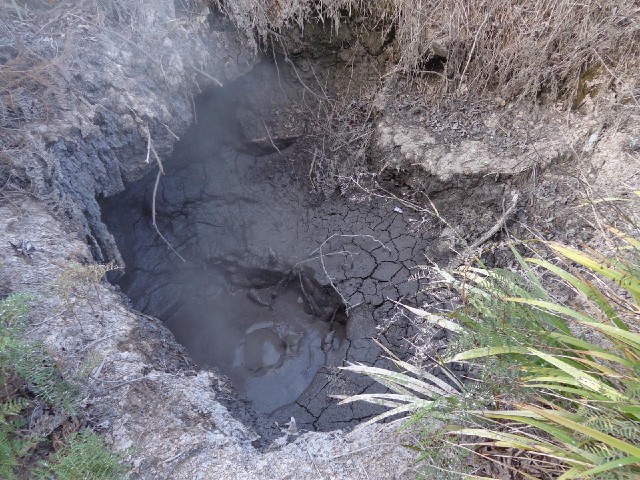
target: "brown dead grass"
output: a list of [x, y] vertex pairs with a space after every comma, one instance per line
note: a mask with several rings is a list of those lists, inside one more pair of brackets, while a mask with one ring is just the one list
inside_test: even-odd
[[[56, 112], [65, 105], [66, 80], [60, 75], [60, 67], [67, 56], [59, 51], [66, 49], [67, 45], [63, 42], [54, 47], [54, 41], [35, 34], [40, 26], [35, 22], [36, 12], [21, 13], [19, 18], [15, 9], [0, 9], [1, 14], [7, 14], [0, 23], [0, 38], [4, 38], [6, 42], [0, 50], [0, 165], [11, 164], [13, 159], [22, 152], [34, 149], [29, 139], [28, 125], [48, 123], [56, 116]], [[43, 15], [41, 23], [52, 22], [56, 20], [53, 15]], [[4, 178], [0, 171], [0, 178]]]
[[[392, 30], [395, 67], [400, 71], [414, 75], [436, 74], [441, 80], [442, 92], [459, 96], [483, 96], [490, 92], [506, 99], [536, 99], [541, 96], [552, 101], [562, 99], [573, 103], [577, 96], [584, 95], [585, 77], [597, 72], [599, 87], [612, 87], [621, 103], [637, 102], [640, 85], [640, 2], [636, 0], [585, 1], [555, 0], [294, 0], [237, 0], [232, 2], [212, 1], [229, 14], [239, 28], [264, 40], [270, 34], [294, 25], [303, 29], [306, 21], [324, 22], [335, 31], [350, 19], [364, 18], [383, 35]], [[430, 61], [436, 54], [445, 55], [447, 60], [440, 71], [430, 71]]]

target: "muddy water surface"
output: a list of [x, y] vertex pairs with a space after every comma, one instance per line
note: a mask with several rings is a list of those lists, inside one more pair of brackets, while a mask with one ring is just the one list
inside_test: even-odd
[[333, 345], [322, 345], [325, 341], [339, 342], [340, 335], [329, 335], [339, 326], [332, 326], [330, 322], [323, 321], [307, 310], [303, 294], [297, 288], [288, 288], [268, 306], [259, 304], [250, 295], [258, 295], [255, 291], [229, 289], [224, 284], [212, 281], [216, 276], [205, 272], [195, 272], [191, 280], [207, 285], [206, 289], [193, 289], [183, 294], [176, 310], [165, 318], [166, 325], [173, 331], [178, 342], [185, 346], [197, 364], [217, 367], [229, 377], [238, 390], [251, 399], [258, 410], [269, 413], [284, 405], [294, 402], [311, 382], [315, 375], [325, 362], [325, 349]]

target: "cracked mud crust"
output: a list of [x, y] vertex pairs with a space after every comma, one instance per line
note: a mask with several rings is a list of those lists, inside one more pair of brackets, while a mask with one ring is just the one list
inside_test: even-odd
[[[242, 409], [242, 403], [216, 373], [196, 369], [162, 323], [152, 317], [138, 314], [131, 310], [123, 296], [108, 284], [79, 284], [62, 291], [61, 279], [72, 269], [76, 271], [91, 258], [89, 247], [78, 233], [67, 230], [41, 202], [27, 195], [14, 195], [11, 202], [0, 202], [0, 261], [3, 265], [0, 282], [3, 292], [27, 292], [36, 296], [29, 336], [43, 341], [68, 378], [75, 378], [82, 389], [82, 410], [96, 429], [107, 434], [115, 449], [126, 452], [134, 467], [133, 477], [147, 479], [163, 478], [170, 473], [172, 478], [216, 478], [220, 475], [230, 479], [265, 478], [317, 478], [319, 470], [327, 478], [382, 478], [383, 472], [395, 472], [396, 478], [413, 478], [411, 454], [400, 445], [401, 441], [394, 429], [372, 428], [348, 435], [336, 432], [305, 434], [280, 447], [277, 442], [265, 454], [255, 448], [256, 433], [241, 423], [220, 401], [233, 402], [236, 409]], [[17, 253], [10, 243], [29, 238], [35, 248], [30, 257]]]

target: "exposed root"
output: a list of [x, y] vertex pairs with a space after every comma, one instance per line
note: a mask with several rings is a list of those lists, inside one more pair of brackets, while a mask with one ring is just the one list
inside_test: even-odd
[[147, 164], [149, 160], [149, 151], [152, 152], [158, 164], [159, 169], [156, 178], [153, 190], [152, 199], [152, 224], [159, 236], [169, 248], [173, 252], [184, 262], [186, 263], [186, 261], [175, 249], [171, 244], [163, 235], [158, 228], [156, 220], [156, 203], [157, 191], [161, 177], [164, 173], [163, 165], [152, 143], [150, 133], [147, 127], [145, 125], [144, 129], [148, 139]]

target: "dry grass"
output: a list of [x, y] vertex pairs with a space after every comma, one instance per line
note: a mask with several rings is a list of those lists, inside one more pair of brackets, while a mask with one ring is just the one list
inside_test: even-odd
[[[519, 98], [536, 99], [542, 95], [552, 101], [560, 99], [573, 100], [595, 92], [589, 83], [600, 74], [606, 78], [599, 85], [614, 87], [620, 102], [636, 102], [640, 83], [640, 1], [624, 0], [571, 2], [567, 0], [383, 0], [376, 1], [358, 0], [240, 0], [231, 2], [213, 1], [233, 18], [239, 28], [264, 39], [271, 33], [295, 25], [303, 29], [306, 21], [317, 21], [329, 24], [334, 31], [349, 19], [366, 18], [368, 27], [374, 26], [382, 35], [393, 31], [394, 62], [398, 70], [416, 75], [434, 73], [442, 79], [442, 91], [449, 94], [480, 96], [492, 92], [506, 99]], [[433, 73], [429, 61], [436, 56], [447, 56], [443, 68]]]
[[307, 85], [308, 92], [315, 92], [315, 97], [306, 96], [304, 103], [309, 129], [307, 137], [310, 141], [308, 154], [311, 159], [308, 175], [311, 185], [328, 196], [339, 187], [343, 188], [360, 172], [366, 171], [366, 154], [374, 133], [373, 126], [370, 120], [373, 114], [372, 105], [376, 90], [365, 84], [357, 88], [349, 82], [339, 94], [331, 92], [324, 86], [321, 80], [317, 79], [314, 83]]
[[[4, 188], [18, 165], [15, 159], [26, 153], [34, 155], [37, 149], [29, 133], [29, 126], [51, 122], [59, 115], [59, 111], [66, 106], [67, 100], [66, 82], [60, 68], [68, 59], [64, 51], [71, 38], [56, 42], [51, 38], [43, 40], [43, 35], [38, 29], [42, 26], [36, 22], [37, 12], [23, 10], [18, 18], [18, 11], [5, 5], [0, 10], [0, 35], [5, 41], [0, 50], [0, 180]], [[52, 14], [40, 21], [54, 24], [59, 18]]]

